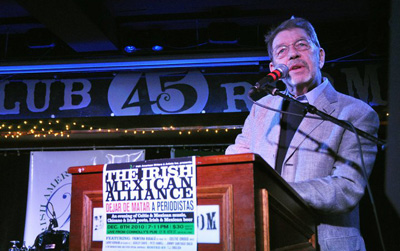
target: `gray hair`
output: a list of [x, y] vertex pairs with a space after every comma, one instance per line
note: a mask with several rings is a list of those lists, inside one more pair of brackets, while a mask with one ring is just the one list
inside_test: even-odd
[[305, 19], [301, 18], [293, 18], [292, 16], [292, 18], [285, 21], [275, 28], [270, 31], [266, 36], [265, 34], [265, 41], [267, 45], [268, 51], [269, 56], [271, 61], [273, 60], [273, 50], [272, 45], [274, 40], [278, 33], [285, 30], [289, 30], [295, 28], [300, 28], [304, 30], [308, 35], [313, 43], [319, 48], [320, 48], [320, 44], [316, 33], [314, 28], [310, 22]]

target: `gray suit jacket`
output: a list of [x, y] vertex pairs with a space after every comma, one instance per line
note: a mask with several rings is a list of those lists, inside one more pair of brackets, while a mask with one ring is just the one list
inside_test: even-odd
[[[361, 169], [361, 159], [355, 134], [344, 129], [330, 122], [311, 118], [304, 118], [293, 137], [282, 166], [282, 176], [306, 202], [321, 213], [321, 223], [318, 227], [318, 240], [321, 250], [365, 250], [365, 246], [359, 230], [359, 221], [358, 204], [364, 193], [366, 182]], [[226, 154], [247, 153], [255, 153], [260, 155], [271, 167], [275, 168], [280, 129], [280, 120], [281, 114], [258, 106], [254, 104], [246, 120], [241, 134], [237, 136], [235, 143], [227, 148]], [[352, 97], [338, 93], [329, 82], [313, 105], [318, 109], [336, 118], [349, 121], [356, 127], [375, 136], [379, 126], [379, 119], [375, 111], [365, 103]], [[367, 174], [371, 173], [375, 159], [377, 148], [375, 144], [365, 139], [360, 137]], [[267, 96], [258, 101], [263, 105], [277, 109], [281, 108], [283, 99], [276, 96]]]

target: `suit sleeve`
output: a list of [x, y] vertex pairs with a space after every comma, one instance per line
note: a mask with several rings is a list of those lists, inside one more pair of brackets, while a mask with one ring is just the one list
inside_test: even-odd
[[234, 144], [229, 146], [228, 147], [225, 152], [225, 154], [234, 154], [245, 153], [249, 153], [251, 152], [250, 148], [251, 140], [251, 131], [250, 131], [255, 123], [256, 117], [255, 119], [256, 108], [254, 104], [248, 116], [245, 121], [242, 131], [236, 138]]
[[[336, 158], [330, 175], [305, 181], [289, 183], [294, 189], [308, 204], [322, 213], [344, 213], [352, 210], [358, 203], [364, 194], [367, 178], [363, 174], [359, 148], [356, 136], [353, 132], [344, 130], [342, 139], [337, 152], [337, 156], [343, 156], [343, 158]], [[365, 109], [359, 109], [356, 115], [352, 114], [348, 119], [355, 127], [372, 135], [376, 135], [379, 125], [379, 119], [375, 111], [368, 107]], [[374, 164], [377, 151], [376, 144], [360, 136], [362, 150], [367, 176], [371, 173]], [[355, 106], [352, 110], [357, 110]]]

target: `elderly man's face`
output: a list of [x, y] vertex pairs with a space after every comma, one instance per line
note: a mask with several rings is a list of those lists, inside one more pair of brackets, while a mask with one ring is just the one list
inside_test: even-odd
[[316, 46], [310, 39], [310, 38], [304, 30], [300, 28], [293, 28], [293, 29], [281, 31], [275, 38], [272, 45], [273, 53], [273, 62], [270, 63], [270, 71], [275, 70], [274, 66], [281, 64], [287, 65], [289, 69], [289, 76], [283, 80], [290, 92], [296, 96], [304, 94], [322, 82], [322, 78], [320, 70], [324, 64], [325, 58], [325, 53], [323, 49]]

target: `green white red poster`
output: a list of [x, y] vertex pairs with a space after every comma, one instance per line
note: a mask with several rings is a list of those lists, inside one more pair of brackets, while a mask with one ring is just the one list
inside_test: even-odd
[[196, 201], [196, 174], [195, 157], [186, 157], [173, 159], [151, 160], [131, 163], [109, 164], [104, 166], [103, 177], [103, 204], [106, 222], [105, 235], [103, 242], [103, 250], [109, 251], [124, 250], [183, 250], [188, 251], [197, 250]]

